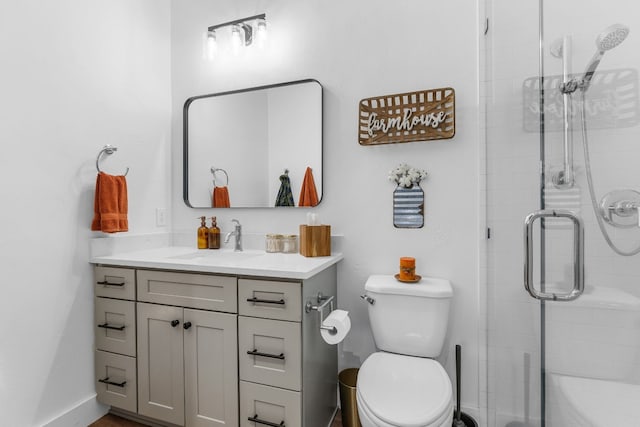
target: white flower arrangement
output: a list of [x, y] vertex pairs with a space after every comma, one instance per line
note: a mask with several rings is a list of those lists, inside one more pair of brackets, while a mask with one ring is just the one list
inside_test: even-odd
[[406, 163], [402, 163], [397, 167], [389, 172], [388, 179], [393, 182], [394, 182], [399, 186], [409, 188], [420, 183], [420, 181], [426, 178], [427, 174], [426, 170], [418, 169], [411, 167], [409, 167]]

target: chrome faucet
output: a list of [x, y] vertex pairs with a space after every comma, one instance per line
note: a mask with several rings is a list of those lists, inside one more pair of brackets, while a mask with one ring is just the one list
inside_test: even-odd
[[243, 251], [242, 244], [242, 227], [240, 223], [237, 219], [232, 219], [232, 222], [235, 222], [235, 228], [233, 232], [230, 232], [225, 236], [224, 243], [228, 243], [231, 237], [231, 236], [235, 236], [235, 244], [234, 251]]

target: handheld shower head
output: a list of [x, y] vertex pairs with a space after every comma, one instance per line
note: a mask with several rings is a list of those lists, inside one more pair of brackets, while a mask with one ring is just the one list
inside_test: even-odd
[[607, 51], [612, 49], [616, 47], [624, 41], [628, 35], [630, 30], [627, 26], [620, 24], [614, 24], [606, 29], [597, 36], [596, 41], [596, 46], [599, 51]]
[[607, 28], [596, 37], [596, 45], [597, 51], [588, 64], [583, 78], [582, 80], [581, 89], [586, 92], [590, 85], [590, 83], [596, 70], [606, 51], [610, 50], [616, 47], [624, 41], [628, 35], [630, 30], [627, 26], [620, 24], [615, 24]]

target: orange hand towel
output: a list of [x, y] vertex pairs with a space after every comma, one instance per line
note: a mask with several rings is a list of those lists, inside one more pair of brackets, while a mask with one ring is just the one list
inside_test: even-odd
[[318, 205], [318, 199], [317, 192], [311, 168], [307, 166], [303, 181], [300, 194], [298, 206], [310, 206], [312, 207]]
[[109, 233], [128, 231], [128, 204], [127, 185], [125, 176], [116, 176], [110, 175], [100, 172], [97, 177], [94, 204], [94, 217], [91, 226], [91, 230]]
[[228, 189], [226, 186], [219, 187], [215, 186], [213, 191], [213, 195], [212, 206], [216, 208], [230, 208], [230, 203]]

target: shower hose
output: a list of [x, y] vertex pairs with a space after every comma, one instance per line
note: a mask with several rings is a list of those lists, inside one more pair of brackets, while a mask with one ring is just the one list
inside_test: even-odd
[[[618, 248], [612, 240], [605, 226], [600, 209], [597, 203], [593, 182], [591, 170], [588, 141], [585, 107], [585, 90], [580, 90], [581, 95], [580, 110], [583, 145], [586, 173], [590, 197], [594, 213], [600, 230], [604, 238], [611, 249], [618, 254], [624, 256], [632, 256], [640, 253], [640, 246], [630, 251], [625, 251]], [[637, 214], [640, 215], [640, 209]]]

